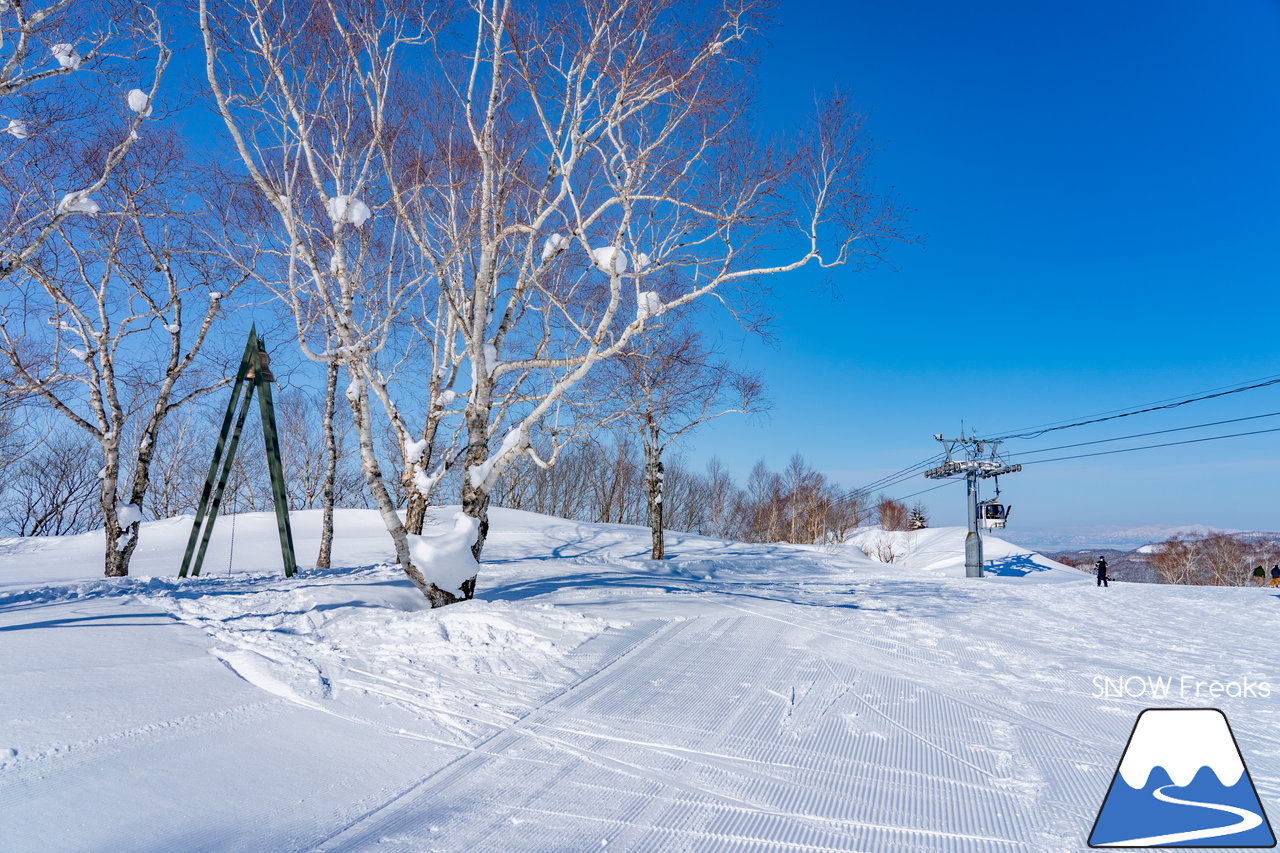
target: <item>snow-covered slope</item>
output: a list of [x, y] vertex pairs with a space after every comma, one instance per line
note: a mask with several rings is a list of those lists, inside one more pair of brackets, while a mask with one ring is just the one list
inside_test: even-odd
[[[433, 612], [399, 571], [383, 564], [391, 550], [374, 512], [341, 512], [333, 569], [282, 578], [272, 515], [240, 516], [229, 570], [230, 523], [220, 523], [202, 579], [175, 579], [190, 519], [146, 523], [132, 579], [102, 580], [97, 536], [0, 542], [0, 850], [6, 851], [803, 851], [1063, 851], [1081, 849], [1139, 710], [1149, 705], [1219, 706], [1228, 714], [1264, 803], [1280, 794], [1280, 708], [1255, 692], [1163, 697], [1105, 694], [1098, 685], [1157, 676], [1268, 681], [1280, 674], [1280, 652], [1273, 643], [1241, 641], [1276, 633], [1278, 601], [1264, 590], [1027, 582], [1062, 570], [972, 580], [954, 576], [962, 558], [944, 529], [919, 538], [905, 563], [881, 564], [854, 548], [750, 545], [672, 534], [667, 562], [648, 561], [647, 531], [497, 510], [475, 600]], [[318, 515], [300, 512], [294, 521], [302, 563], [315, 553]], [[988, 556], [1037, 560], [988, 540]]]
[[[964, 549], [967, 530], [961, 527], [928, 528], [914, 531], [888, 531], [877, 528], [861, 528], [848, 538], [847, 546], [879, 561], [950, 577], [965, 577]], [[1088, 576], [1078, 570], [991, 535], [982, 535], [984, 574], [994, 579], [1016, 579], [1020, 582], [1067, 583], [1085, 581]]]

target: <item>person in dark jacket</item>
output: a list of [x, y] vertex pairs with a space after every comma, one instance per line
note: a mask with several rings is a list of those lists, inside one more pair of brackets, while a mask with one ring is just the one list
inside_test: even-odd
[[1253, 571], [1252, 573], [1256, 583], [1260, 585], [1264, 584], [1266, 574], [1262, 565], [1258, 565]]
[[1271, 580], [1270, 587], [1275, 587], [1280, 586], [1280, 564], [1278, 564], [1273, 566], [1271, 573]]
[[1104, 555], [1097, 560], [1095, 568], [1097, 579], [1097, 586], [1109, 587], [1108, 578], [1108, 566]]

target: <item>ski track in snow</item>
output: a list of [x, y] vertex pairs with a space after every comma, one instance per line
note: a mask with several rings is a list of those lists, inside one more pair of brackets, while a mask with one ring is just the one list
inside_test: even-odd
[[[179, 640], [207, 665], [184, 663], [218, 699], [198, 713], [158, 706], [150, 716], [126, 713], [96, 733], [77, 716], [79, 736], [0, 744], [0, 827], [8, 811], [37, 826], [27, 804], [33, 793], [57, 802], [85, 785], [118, 785], [144, 754], [164, 762], [183, 787], [201, 787], [174, 757], [223, 748], [265, 750], [241, 756], [273, 779], [274, 737], [293, 738], [316, 764], [289, 783], [299, 794], [266, 804], [254, 787], [213, 790], [227, 811], [202, 811], [201, 849], [307, 851], [719, 851], [1059, 851], [1081, 849], [1136, 715], [1151, 699], [1095, 697], [1091, 676], [1279, 674], [1280, 652], [1222, 639], [1246, 625], [1259, 637], [1279, 628], [1275, 601], [1238, 595], [1223, 606], [1207, 596], [1237, 592], [1115, 586], [1097, 591], [1087, 576], [1051, 575], [1064, 583], [975, 582], [945, 575], [932, 546], [927, 570], [877, 564], [856, 553], [673, 537], [665, 564], [644, 560], [646, 530], [579, 524], [498, 510], [477, 600], [433, 612], [395, 569], [368, 565], [284, 579], [265, 571], [180, 582], [166, 577], [6, 585], [0, 595], [0, 628], [108, 624], [122, 614], [169, 628], [129, 627], [129, 636]], [[1233, 717], [1261, 794], [1280, 787], [1280, 716], [1264, 701]], [[192, 816], [159, 803], [132, 818], [154, 825], [140, 850], [183, 849]], [[22, 731], [59, 732], [31, 711], [8, 710]], [[173, 534], [173, 561], [186, 537], [184, 525], [157, 521]], [[31, 561], [39, 551], [27, 543], [13, 543], [14, 560]], [[85, 846], [41, 839], [40, 850], [79, 850]], [[275, 531], [264, 523], [259, 551], [269, 554]], [[310, 743], [332, 744], [334, 756], [317, 755]], [[254, 527], [242, 520], [241, 536], [252, 543]]]

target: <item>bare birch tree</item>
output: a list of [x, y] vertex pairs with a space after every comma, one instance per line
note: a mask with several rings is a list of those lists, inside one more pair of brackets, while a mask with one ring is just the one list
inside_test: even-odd
[[[192, 224], [191, 175], [183, 171], [183, 152], [173, 139], [157, 133], [111, 174], [101, 188], [101, 214], [60, 220], [38, 252], [31, 254], [10, 280], [10, 289], [0, 299], [0, 355], [11, 368], [4, 391], [34, 397], [86, 433], [101, 449], [99, 507], [106, 537], [105, 575], [125, 576], [137, 541], [142, 505], [150, 483], [150, 467], [164, 421], [175, 409], [226, 383], [219, 369], [200, 360], [223, 304], [249, 276], [225, 279], [208, 236]], [[206, 205], [206, 213], [215, 213], [221, 204]]]
[[1153, 547], [1150, 564], [1159, 582], [1170, 584], [1196, 584], [1200, 578], [1201, 574], [1199, 565], [1201, 557], [1201, 543], [1197, 538], [1177, 535]]
[[[292, 312], [302, 355], [321, 364], [339, 363], [347, 374], [346, 398], [351, 409], [365, 483], [392, 538], [399, 561], [413, 582], [430, 597], [433, 588], [410, 558], [410, 538], [421, 525], [426, 502], [447, 468], [430, 459], [459, 368], [452, 313], [444, 309], [438, 287], [390, 202], [396, 170], [429, 168], [430, 151], [422, 152], [416, 164], [413, 145], [394, 143], [402, 134], [419, 143], [408, 102], [411, 87], [398, 71], [408, 52], [429, 42], [432, 21], [413, 4], [366, 2], [200, 1], [199, 10], [209, 89], [239, 157], [263, 203], [259, 223], [272, 238], [275, 263], [260, 278]], [[379, 410], [405, 463], [401, 475], [388, 482], [377, 441]], [[408, 525], [401, 517], [393, 491], [402, 480], [416, 491]], [[408, 423], [417, 413], [424, 425], [415, 431]], [[407, 371], [416, 381], [397, 385]], [[402, 408], [396, 395], [405, 394], [410, 404]]]
[[664, 559], [664, 454], [673, 443], [707, 422], [731, 414], [747, 414], [762, 411], [765, 405], [759, 377], [732, 369], [705, 345], [699, 331], [671, 314], [654, 322], [655, 327], [605, 363], [599, 372], [611, 397], [606, 405], [617, 410], [617, 417], [628, 422], [641, 439], [648, 523], [651, 531], [651, 559]]
[[[449, 28], [438, 5], [369, 0], [199, 0], [210, 90], [245, 167], [279, 220], [290, 272], [281, 296], [296, 306], [316, 299], [348, 373], [365, 474], [404, 570], [436, 606], [472, 596], [476, 577], [445, 589], [413, 557], [415, 541], [388, 494], [373, 439], [371, 397], [402, 438], [409, 478], [424, 501], [455, 458], [452, 444], [430, 440], [431, 425], [461, 420], [462, 506], [476, 528], [472, 553], [478, 560], [487, 536], [489, 495], [506, 470], [521, 457], [551, 466], [562, 448], [570, 394], [600, 362], [623, 351], [660, 315], [713, 294], [732, 305], [764, 279], [811, 265], [833, 267], [876, 256], [883, 239], [894, 236], [894, 211], [866, 187], [861, 121], [841, 98], [831, 98], [786, 143], [760, 142], [750, 124], [748, 68], [764, 5], [750, 0], [721, 5], [654, 0], [520, 4], [507, 0], [470, 0]], [[412, 400], [427, 427], [411, 432], [386, 370], [388, 330], [410, 305], [421, 311], [419, 351], [430, 366]], [[395, 287], [362, 305], [369, 288], [372, 234], [382, 234], [376, 264], [394, 267]], [[680, 289], [660, 296], [659, 279], [682, 281]], [[423, 454], [441, 444], [444, 457], [424, 465]], [[455, 391], [460, 359], [470, 368]]]

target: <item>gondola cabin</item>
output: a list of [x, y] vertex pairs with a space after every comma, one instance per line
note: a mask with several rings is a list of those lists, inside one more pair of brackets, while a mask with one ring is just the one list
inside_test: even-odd
[[1002, 529], [1006, 527], [1006, 523], [1011, 510], [1011, 506], [989, 501], [980, 503], [977, 508], [978, 512], [978, 522], [980, 527], [985, 530]]

